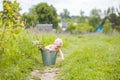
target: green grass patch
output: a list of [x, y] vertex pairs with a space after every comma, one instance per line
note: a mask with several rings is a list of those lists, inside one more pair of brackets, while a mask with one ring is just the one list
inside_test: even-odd
[[53, 43], [56, 38], [59, 37], [63, 39], [63, 45], [62, 49], [65, 55], [65, 60], [64, 62], [56, 63], [56, 65], [49, 67], [55, 67], [60, 68], [60, 73], [58, 77], [57, 76], [57, 80], [119, 80], [120, 78], [120, 56], [119, 52], [120, 54], [119, 48], [120, 50], [120, 36], [113, 36], [97, 35], [93, 36], [79, 35], [59, 34], [55, 34], [51, 33], [47, 34], [32, 34], [28, 32], [22, 32], [24, 33], [20, 33], [15, 39], [11, 38], [6, 41], [5, 46], [3, 53], [4, 54], [0, 54], [0, 80], [27, 80], [27, 78], [33, 70], [38, 69], [43, 69], [47, 67], [42, 64], [42, 62], [41, 55], [39, 50], [32, 44], [32, 41], [38, 40], [44, 43], [45, 46], [49, 44]]
[[73, 40], [74, 41], [70, 42], [71, 49], [74, 51], [70, 52], [69, 51], [70, 55], [66, 57], [64, 63], [62, 65], [61, 69], [61, 73], [59, 77], [58, 76], [58, 80], [119, 80], [120, 78], [120, 56], [119, 52], [120, 54], [119, 48], [120, 50], [120, 37], [99, 36], [98, 34], [98, 36], [94, 36], [86, 37], [81, 38], [74, 36], [74, 38], [69, 38]]

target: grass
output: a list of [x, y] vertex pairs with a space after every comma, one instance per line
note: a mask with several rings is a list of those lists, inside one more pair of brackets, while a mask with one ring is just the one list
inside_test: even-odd
[[16, 39], [11, 39], [10, 37], [9, 41], [8, 39], [6, 45], [5, 45], [6, 47], [4, 49], [4, 53], [0, 55], [0, 62], [1, 60], [0, 67], [0, 79], [3, 80], [25, 80], [25, 79], [27, 75], [25, 74], [27, 74], [33, 69], [34, 69], [35, 66], [33, 65], [40, 63], [40, 61], [39, 57], [36, 56], [41, 54], [39, 52], [34, 46], [33, 46], [31, 42], [32, 40], [32, 35], [30, 38], [30, 35], [27, 36], [23, 34], [19, 35]]
[[40, 51], [36, 48], [36, 46], [32, 44], [32, 41], [38, 40], [45, 43], [43, 44], [45, 45], [49, 45], [47, 44], [53, 43], [53, 42], [57, 36], [53, 34], [32, 34], [28, 32], [23, 32], [18, 35], [18, 37], [14, 38], [10, 38], [8, 39], [6, 34], [4, 39], [6, 40], [7, 37], [7, 40], [5, 44], [4, 45], [4, 52], [0, 52], [1, 53], [3, 54], [0, 54], [0, 80], [26, 80], [26, 79], [32, 70], [39, 68], [43, 68], [45, 67], [42, 63]]
[[114, 37], [107, 36], [103, 36], [97, 35], [99, 36], [91, 36], [89, 37], [85, 36], [81, 38], [80, 38], [76, 36], [73, 38], [69, 38], [74, 40], [70, 43], [72, 47], [70, 48], [74, 48], [72, 52], [68, 52], [70, 53], [70, 55], [66, 57], [66, 59], [62, 65], [61, 70], [61, 74], [58, 78], [58, 80], [119, 80], [120, 78], [120, 56], [119, 52], [120, 54], [119, 48], [120, 50], [120, 35], [119, 37], [114, 36]]
[[62, 38], [64, 43], [62, 49], [65, 55], [65, 61], [63, 62], [58, 63], [51, 67], [56, 67], [61, 69], [60, 72], [59, 77], [58, 75], [57, 80], [119, 80], [120, 78], [120, 53], [119, 48], [120, 50], [120, 36], [115, 36], [97, 35], [93, 36], [79, 35], [59, 34], [51, 34], [53, 33], [45, 34], [32, 34], [27, 32], [23, 32], [25, 33], [21, 33], [16, 39], [9, 39], [6, 44], [5, 46], [6, 46], [4, 50], [4, 54], [0, 54], [0, 62], [1, 60], [0, 67], [0, 80], [28, 80], [26, 79], [32, 70], [42, 68], [46, 68], [42, 63], [40, 52], [32, 43], [32, 41], [37, 40], [44, 42], [45, 46], [46, 45], [53, 43], [54, 40], [58, 37]]

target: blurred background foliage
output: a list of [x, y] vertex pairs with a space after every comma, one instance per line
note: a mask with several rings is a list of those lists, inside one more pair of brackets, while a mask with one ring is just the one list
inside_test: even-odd
[[[105, 28], [105, 25], [109, 24], [105, 21], [108, 20], [109, 20], [110, 23], [109, 27], [112, 27], [112, 30], [116, 30], [116, 31], [120, 32], [120, 8], [117, 8], [117, 9], [113, 7], [111, 7], [105, 10], [104, 12], [99, 9], [93, 9], [90, 11], [90, 15], [89, 16], [83, 15], [85, 14], [84, 11], [80, 10], [80, 15], [70, 15], [70, 13], [67, 9], [63, 9], [63, 11], [59, 14], [56, 13], [56, 10], [54, 6], [50, 5], [49, 5], [46, 3], [40, 3], [36, 5], [31, 8], [28, 13], [26, 13], [22, 14], [22, 20], [25, 21], [26, 25], [25, 23], [26, 28], [33, 27], [35, 27], [36, 24], [41, 24], [48, 23], [48, 24], [52, 23], [55, 30], [56, 29], [57, 29], [59, 21], [60, 22], [66, 22], [74, 24], [75, 22], [75, 24], [79, 24], [84, 23], [82, 24], [87, 24], [89, 28], [87, 29], [91, 29], [92, 26], [94, 28], [91, 30], [89, 30], [86, 32], [91, 31], [89, 32], [93, 31], [94, 32], [98, 26], [99, 24], [104, 23], [103, 26], [104, 28], [102, 29], [106, 29]], [[70, 32], [74, 30], [67, 29], [71, 31]], [[77, 31], [79, 30], [76, 30], [73, 32]], [[106, 18], [106, 20], [103, 19]], [[81, 29], [83, 28], [78, 28]], [[107, 30], [103, 30], [105, 31]]]
[[[100, 65], [100, 67], [96, 67], [104, 70], [105, 69], [105, 73], [107, 69], [109, 71], [106, 75], [108, 74], [107, 80], [110, 80], [109, 76], [113, 75], [112, 79], [117, 79], [119, 75], [119, 71], [118, 65], [119, 61], [119, 54], [118, 56], [119, 50], [119, 37], [104, 37], [100, 38], [96, 37], [89, 38], [81, 36], [76, 37], [73, 35], [64, 35], [46, 34], [35, 34], [35, 35], [25, 31], [27, 27], [27, 29], [28, 29], [32, 27], [36, 27], [36, 24], [42, 24], [46, 23], [53, 24], [54, 29], [59, 29], [61, 32], [61, 28], [58, 25], [59, 22], [69, 22], [69, 24], [67, 27], [67, 31], [69, 31], [73, 34], [74, 33], [85, 33], [94, 32], [97, 26], [102, 22], [105, 17], [107, 17], [104, 25], [103, 26], [103, 32], [106, 33], [113, 33], [111, 32], [116, 31], [120, 32], [120, 8], [116, 9], [113, 8], [115, 7], [109, 8], [103, 13], [99, 10], [95, 9], [92, 10], [90, 16], [86, 16], [84, 15], [84, 11], [80, 11], [80, 15], [76, 16], [73, 15], [71, 16], [69, 11], [65, 8], [61, 14], [57, 14], [56, 11], [55, 7], [46, 3], [40, 3], [34, 6], [30, 9], [28, 13], [20, 14], [20, 10], [21, 10], [19, 3], [17, 3], [17, 0], [12, 1], [8, 0], [3, 0], [3, 11], [0, 12], [0, 64], [0, 79], [3, 80], [25, 80], [31, 71], [39, 67], [39, 68], [43, 68], [44, 67], [41, 62], [40, 53], [38, 49], [33, 45], [32, 46], [32, 41], [37, 40], [39, 40], [45, 43], [45, 45], [52, 43], [57, 37], [62, 37], [64, 41], [63, 49], [66, 50], [66, 53], [72, 53], [67, 51], [69, 50], [73, 50], [74, 51], [68, 58], [65, 63], [69, 63], [69, 59], [71, 62], [70, 64], [65, 65], [65, 69], [64, 67], [63, 72], [67, 70], [72, 72], [69, 72], [67, 77], [63, 75], [63, 79], [79, 79], [79, 77], [73, 77], [75, 74], [75, 76], [79, 76], [78, 72], [77, 69], [73, 68], [72, 69], [72, 60], [76, 63], [79, 63], [78, 62], [80, 58], [80, 61], [83, 60], [83, 62], [86, 60], [91, 59], [90, 65], [92, 68], [91, 64], [95, 65], [96, 61], [94, 64], [92, 63], [92, 59], [98, 60], [100, 59], [98, 66]], [[77, 67], [82, 69], [84, 74], [83, 79], [85, 80], [86, 76], [84, 75], [88, 75], [91, 76], [86, 78], [91, 78], [91, 80], [95, 77], [96, 73], [93, 72], [92, 78], [90, 73], [84, 73], [84, 65], [86, 66], [85, 63], [82, 67], [78, 64]], [[106, 60], [108, 60], [105, 58], [110, 58], [108, 62], [110, 62], [110, 65], [109, 63], [105, 65], [104, 69], [104, 64], [105, 64], [102, 57]], [[100, 74], [103, 78], [99, 77], [99, 72], [97, 72], [98, 74], [96, 78], [98, 77], [98, 80], [102, 79], [105, 80], [104, 75]], [[92, 52], [91, 55], [94, 57], [86, 56], [87, 52], [89, 56], [90, 55], [87, 51]], [[74, 56], [74, 52], [75, 53], [80, 56], [74, 57]], [[112, 64], [111, 61], [112, 57], [113, 58], [114, 58]], [[93, 54], [96, 52], [100, 52], [98, 54]], [[81, 40], [81, 44], [79, 47], [78, 43], [80, 43]], [[83, 53], [84, 54], [79, 54], [79, 51]], [[75, 50], [79, 48], [83, 48], [79, 50]], [[71, 55], [73, 57], [75, 58], [71, 59]], [[91, 39], [91, 42], [87, 41]], [[102, 42], [105, 45], [101, 45]], [[101, 66], [101, 63], [103, 63], [103, 66]], [[69, 77], [70, 73], [72, 77]], [[96, 58], [94, 55], [98, 56]], [[86, 57], [85, 59], [81, 59], [85, 57]], [[108, 53], [108, 48], [109, 48], [109, 52]], [[58, 66], [62, 65], [62, 63], [59, 65]], [[105, 51], [106, 53], [105, 55], [104, 53]], [[103, 14], [104, 16], [100, 15]], [[102, 55], [99, 54], [103, 53]], [[71, 43], [74, 42], [74, 44]], [[111, 54], [109, 54], [110, 51]], [[102, 41], [101, 43], [99, 42]], [[93, 45], [92, 47], [90, 46]], [[64, 74], [67, 72], [63, 73]]]

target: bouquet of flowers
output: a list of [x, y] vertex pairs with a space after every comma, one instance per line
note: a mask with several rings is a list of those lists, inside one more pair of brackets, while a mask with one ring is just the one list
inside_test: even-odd
[[33, 46], [34, 45], [40, 50], [44, 49], [44, 43], [36, 40], [37, 41], [32, 41]]

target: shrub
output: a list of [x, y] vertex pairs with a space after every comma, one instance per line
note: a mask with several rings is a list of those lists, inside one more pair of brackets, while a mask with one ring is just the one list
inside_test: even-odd
[[92, 32], [94, 28], [88, 24], [86, 23], [81, 23], [77, 25], [75, 29], [75, 32], [81, 33]]

